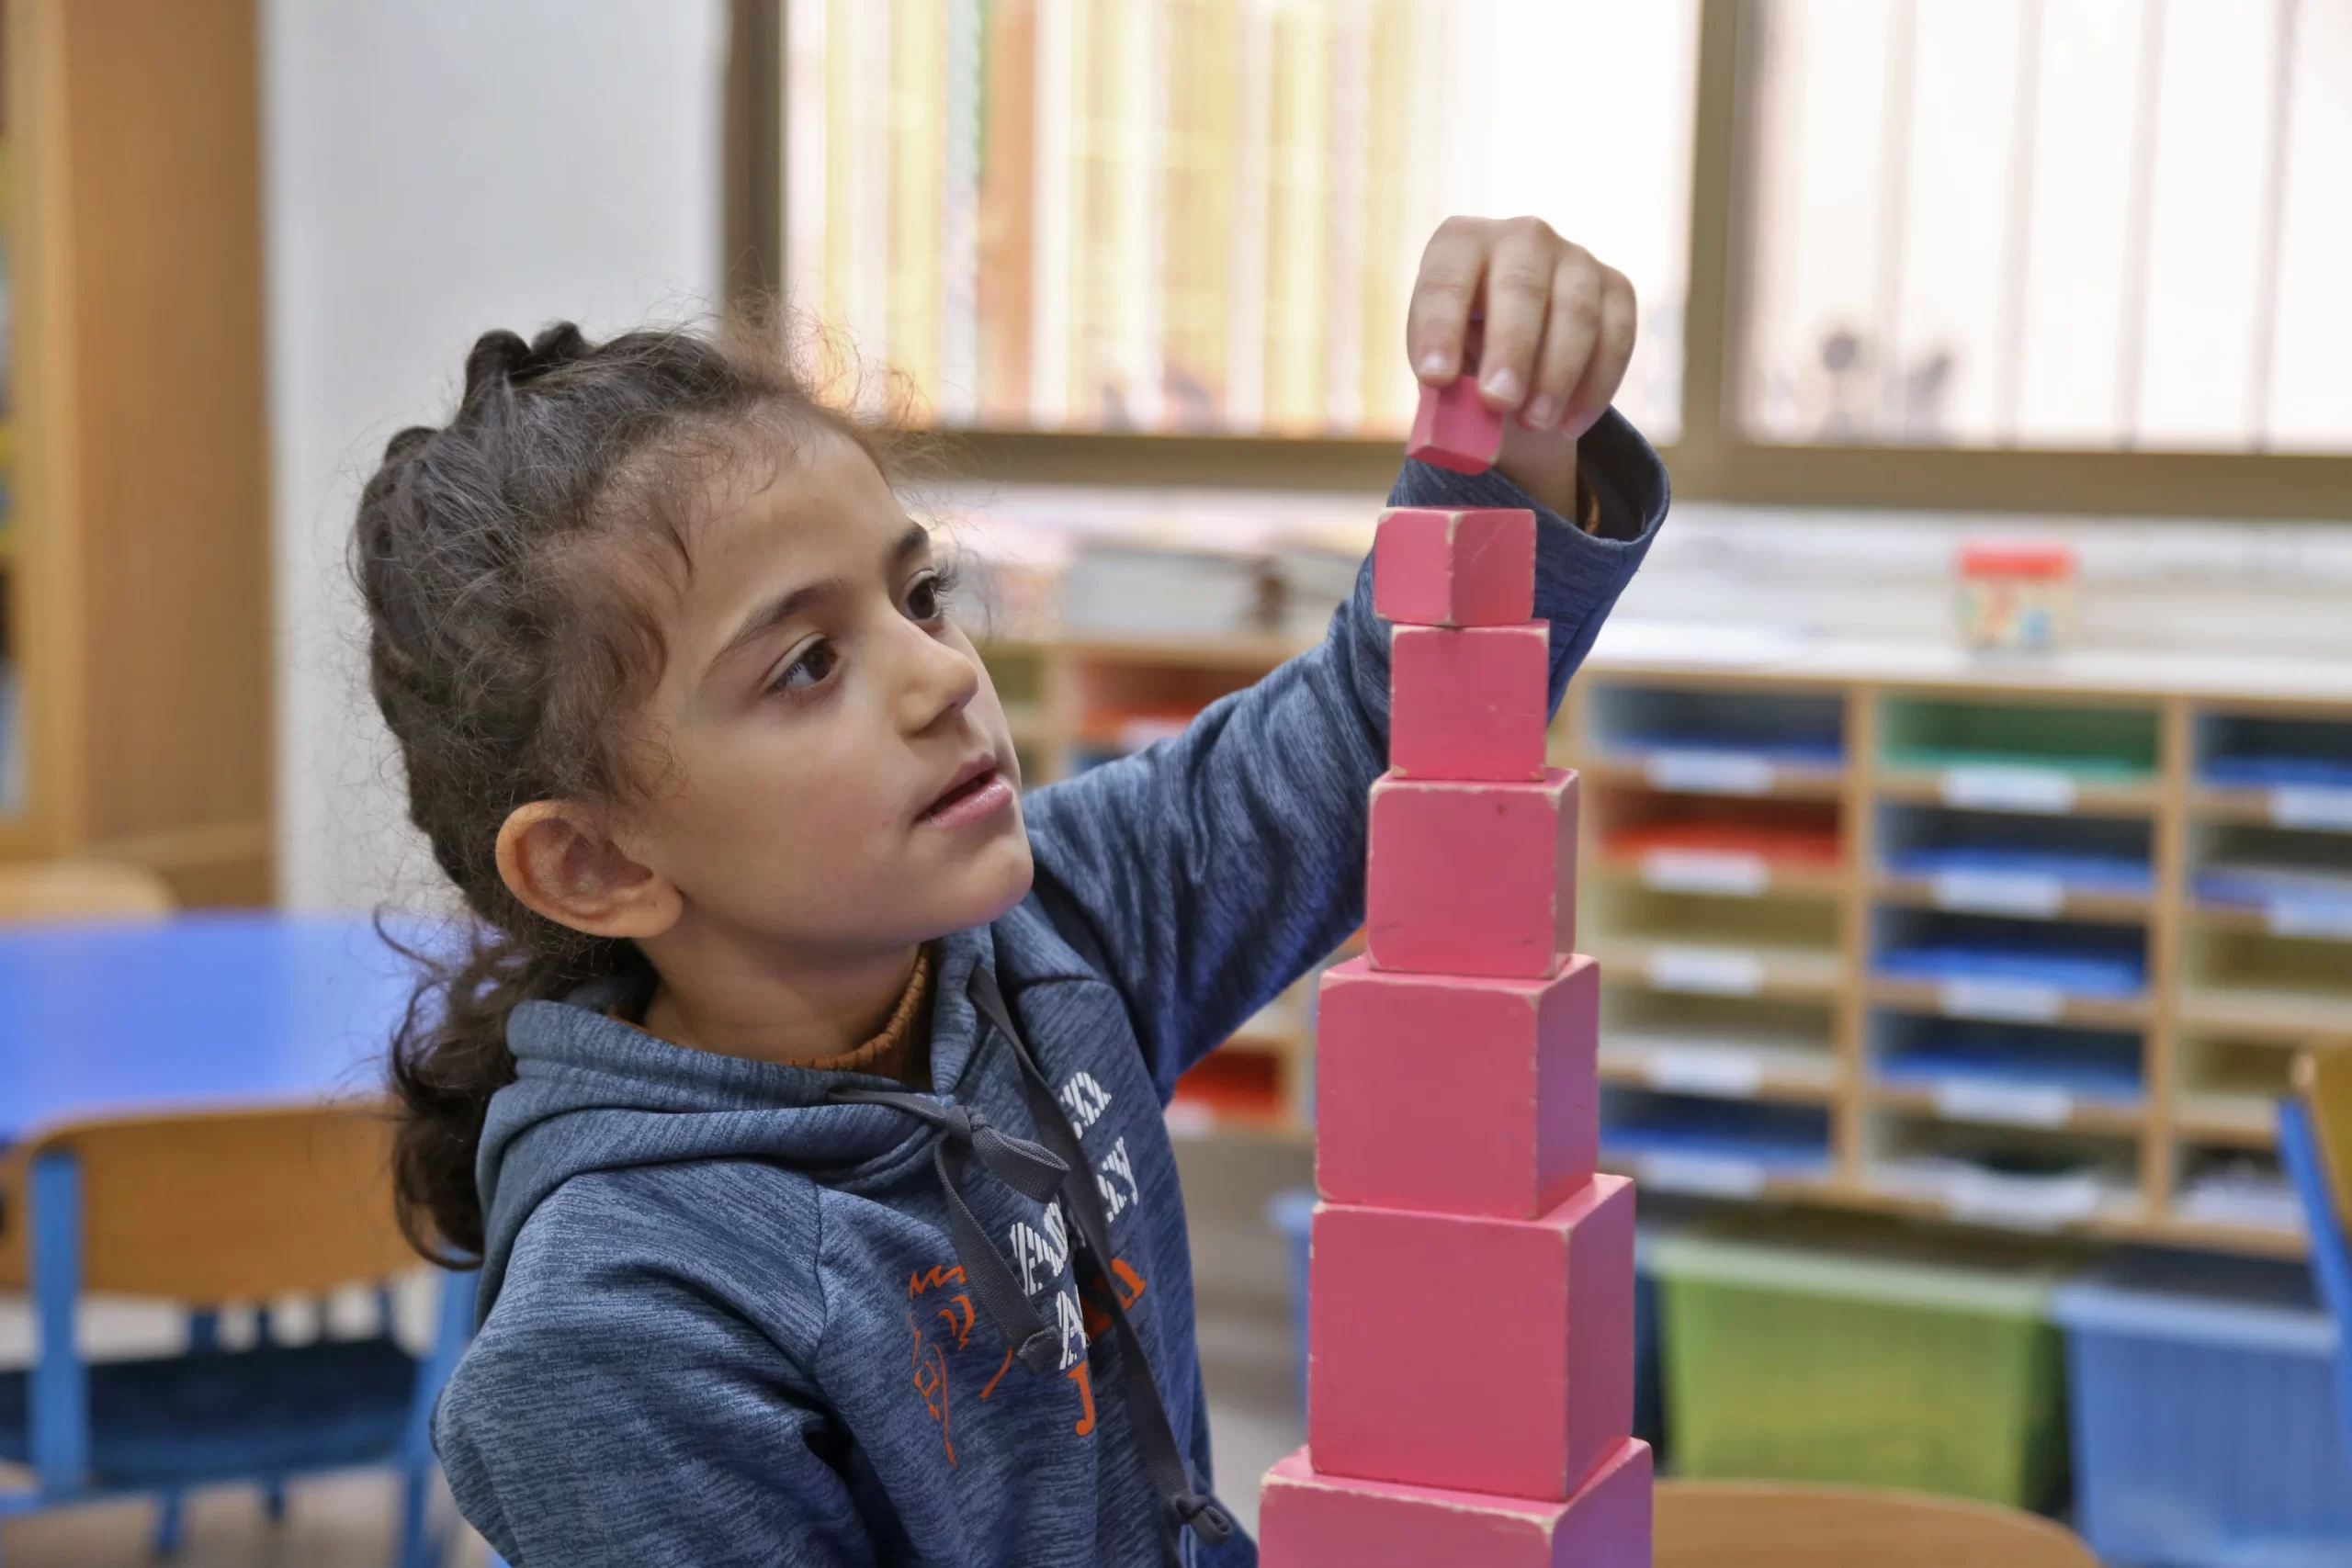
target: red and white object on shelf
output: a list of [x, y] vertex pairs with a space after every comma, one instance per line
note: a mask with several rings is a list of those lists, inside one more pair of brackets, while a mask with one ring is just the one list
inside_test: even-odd
[[1998, 652], [2052, 652], [2074, 639], [2076, 614], [2076, 559], [2072, 547], [2061, 542], [1984, 542], [1963, 545], [1959, 555], [1959, 626], [1963, 643], [1975, 649]]
[[1261, 1559], [1270, 1568], [1648, 1568], [1651, 1456], [1632, 1436], [1634, 1245], [1632, 1183], [1596, 1172], [1598, 989], [1593, 961], [1574, 954], [1575, 774], [1539, 767], [1548, 714], [1534, 682], [1541, 621], [1529, 624], [1535, 545], [1529, 513], [1398, 512], [1385, 516], [1374, 551], [1374, 597], [1405, 656], [1392, 686], [1391, 772], [1371, 792], [1366, 959], [1335, 967], [1323, 978], [1317, 1026], [1317, 1204], [1310, 1250], [1309, 1445], [1271, 1472], [1262, 1493]]

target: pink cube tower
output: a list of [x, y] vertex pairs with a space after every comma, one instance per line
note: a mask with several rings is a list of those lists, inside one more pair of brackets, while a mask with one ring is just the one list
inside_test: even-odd
[[[1390, 773], [1371, 792], [1366, 956], [1333, 967], [1322, 980], [1317, 1035], [1317, 1207], [1311, 1229], [1308, 1445], [1269, 1472], [1261, 1496], [1261, 1554], [1268, 1568], [1649, 1568], [1651, 1455], [1630, 1433], [1633, 1403], [1634, 1197], [1631, 1181], [1596, 1172], [1598, 976], [1592, 961], [1573, 954], [1577, 781], [1544, 765], [1550, 668], [1547, 626], [1532, 619], [1535, 534], [1529, 512], [1398, 510], [1384, 515], [1374, 550], [1374, 606], [1393, 623]], [[1464, 412], [1424, 394], [1424, 423], [1475, 459], [1482, 439], [1448, 424]]]

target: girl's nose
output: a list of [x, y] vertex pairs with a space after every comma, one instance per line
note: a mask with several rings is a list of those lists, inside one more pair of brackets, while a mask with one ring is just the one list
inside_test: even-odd
[[969, 705], [980, 690], [982, 675], [976, 660], [914, 623], [903, 622], [908, 659], [902, 699], [903, 721], [910, 733], [920, 733]]

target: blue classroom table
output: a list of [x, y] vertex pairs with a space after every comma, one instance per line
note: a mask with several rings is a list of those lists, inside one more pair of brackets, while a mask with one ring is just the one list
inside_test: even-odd
[[[0, 1147], [49, 1126], [97, 1114], [243, 1107], [380, 1092], [385, 1045], [409, 996], [414, 967], [384, 944], [366, 917], [238, 912], [190, 914], [158, 922], [40, 926], [0, 932]], [[403, 925], [403, 941], [435, 929]]]

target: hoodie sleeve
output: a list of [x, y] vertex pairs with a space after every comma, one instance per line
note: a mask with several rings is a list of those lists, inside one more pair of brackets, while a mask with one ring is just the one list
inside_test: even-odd
[[629, 1292], [581, 1296], [576, 1310], [535, 1312], [518, 1332], [494, 1315], [444, 1392], [435, 1416], [435, 1443], [461, 1513], [514, 1568], [873, 1568], [878, 1555], [840, 1474], [824, 1459], [831, 1425], [778, 1375], [775, 1346], [683, 1281], [638, 1278]]
[[[1214, 703], [1178, 738], [1032, 794], [1025, 807], [1037, 870], [1035, 896], [1047, 916], [1124, 993], [1163, 1101], [1179, 1076], [1341, 941], [1363, 921], [1367, 793], [1385, 766], [1388, 728], [1389, 628], [1373, 615], [1369, 561], [1322, 642], [1247, 690]], [[1551, 622], [1550, 705], [1555, 710], [1603, 619], [1645, 555], [1668, 503], [1665, 469], [1645, 442], [1613, 411], [1579, 442], [1579, 463], [1601, 511], [1598, 531], [1588, 536], [1495, 473], [1466, 477], [1408, 462], [1390, 496], [1390, 505], [1530, 508], [1538, 515], [1536, 615]]]

